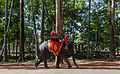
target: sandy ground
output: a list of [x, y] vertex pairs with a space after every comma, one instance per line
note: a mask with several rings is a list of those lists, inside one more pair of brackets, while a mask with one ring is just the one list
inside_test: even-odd
[[34, 63], [8, 63], [0, 64], [0, 74], [120, 74], [120, 62], [94, 62], [96, 61], [83, 62], [77, 61], [77, 63], [79, 66], [79, 68], [77, 68], [71, 61], [72, 67], [73, 68], [68, 69], [66, 64], [62, 65], [61, 64], [59, 69], [56, 69], [54, 65], [53, 64], [55, 63], [50, 63], [50, 62], [48, 63], [49, 69], [44, 69], [44, 64], [42, 63], [37, 67], [39, 68], [35, 68]]
[[[113, 69], [120, 70], [120, 62], [95, 62], [97, 61], [83, 62], [78, 61], [76, 62], [79, 66], [79, 68], [77, 68], [71, 61], [72, 67], [71, 69]], [[2, 63], [4, 64], [0, 64], [0, 69], [36, 69], [34, 63]], [[49, 69], [55, 69], [54, 63], [52, 63], [48, 62]], [[60, 69], [68, 69], [67, 66], [66, 62], [65, 64], [60, 65]], [[44, 63], [41, 63], [38, 67], [37, 69], [44, 69]]]

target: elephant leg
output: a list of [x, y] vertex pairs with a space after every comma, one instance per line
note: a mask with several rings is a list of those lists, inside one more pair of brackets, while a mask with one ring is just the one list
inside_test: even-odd
[[76, 64], [74, 55], [72, 56], [73, 62], [77, 67], [78, 68], [80, 67]]
[[57, 55], [55, 61], [56, 59], [56, 68], [60, 68], [59, 65], [61, 60], [61, 56]]
[[62, 55], [63, 60], [68, 64], [68, 68], [71, 68], [72, 67], [69, 61], [65, 55]]
[[64, 64], [62, 56], [61, 59], [60, 63], [63, 64]]
[[[57, 60], [57, 56], [55, 56], [55, 63], [54, 63], [54, 67], [58, 61]], [[60, 64], [62, 63], [62, 64], [65, 64], [63, 63], [63, 59], [61, 58], [61, 60], [59, 60], [60, 62], [59, 62]], [[60, 58], [59, 59], [60, 59]]]
[[47, 61], [45, 58], [44, 63], [44, 68], [48, 68]]
[[37, 67], [42, 61], [40, 58], [35, 64], [36, 69]]

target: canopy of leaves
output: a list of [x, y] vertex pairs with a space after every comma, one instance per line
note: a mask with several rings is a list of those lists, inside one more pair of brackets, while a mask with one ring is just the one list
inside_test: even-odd
[[[63, 36], [66, 30], [69, 34], [69, 39], [74, 40], [72, 39], [73, 33], [73, 21], [75, 24], [75, 38], [74, 42], [82, 44], [87, 45], [88, 26], [88, 1], [86, 0], [75, 0], [75, 8], [72, 6], [74, 5], [73, 0], [63, 0]], [[90, 14], [91, 12], [90, 18], [91, 16], [91, 27], [90, 32], [91, 36], [90, 40], [91, 48], [93, 48], [93, 50], [96, 48], [102, 50], [105, 48], [109, 48], [110, 38], [110, 31], [109, 16], [107, 0], [92, 0], [91, 9]], [[34, 45], [34, 38], [33, 25], [32, 16], [31, 5], [29, 0], [24, 0], [24, 12], [25, 34], [25, 44], [29, 44]], [[11, 39], [10, 43], [13, 44], [17, 41], [15, 40], [19, 40], [19, 20], [19, 0], [14, 0], [14, 4], [12, 12], [10, 28], [9, 35], [10, 41]], [[48, 9], [46, 10], [45, 11], [45, 25], [45, 40], [49, 39], [49, 35], [54, 26], [55, 20], [55, 0], [45, 0], [46, 5], [44, 8]], [[120, 48], [120, 24], [120, 2], [114, 2], [116, 3], [115, 12], [115, 49]], [[35, 18], [37, 30], [37, 32], [40, 36], [41, 18], [41, 0], [32, 0], [34, 13], [35, 13]], [[4, 32], [5, 16], [5, 0], [0, 0], [0, 48], [2, 45], [4, 37], [3, 36]], [[11, 0], [8, 0], [8, 9], [10, 12], [10, 8]], [[47, 16], [50, 19], [48, 20], [47, 21]], [[47, 14], [48, 12], [48, 16]], [[74, 22], [73, 20], [74, 18]], [[49, 20], [49, 24], [48, 22]], [[18, 25], [18, 29], [17, 27]]]

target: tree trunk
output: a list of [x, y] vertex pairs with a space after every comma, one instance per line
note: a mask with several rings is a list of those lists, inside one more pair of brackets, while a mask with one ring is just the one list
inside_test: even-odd
[[31, 0], [30, 0], [32, 13], [33, 19], [33, 23], [35, 36], [35, 48], [37, 49], [36, 52], [36, 58], [38, 58], [38, 48], [39, 48], [38, 44], [39, 42], [37, 34], [35, 21], [34, 13], [33, 6]]
[[[111, 0], [108, 0], [108, 4], [109, 12], [109, 23], [111, 27]], [[110, 56], [108, 57], [112, 58], [112, 54], [111, 56], [112, 52], [111, 54], [111, 48], [110, 51]], [[110, 37], [111, 37], [111, 36], [110, 35]], [[110, 43], [111, 45], [111, 42]]]
[[[56, 23], [56, 10], [55, 11], [54, 20], [54, 24], [57, 24]], [[56, 0], [54, 2], [54, 8], [56, 9], [56, 1], [55, 3]], [[54, 26], [55, 26], [56, 25], [54, 25]], [[55, 28], [54, 27], [54, 29], [55, 29]]]
[[74, 7], [73, 16], [73, 41], [74, 43], [75, 35], [75, 21], [74, 23], [75, 19], [75, 0], [73, 0], [73, 9]]
[[97, 31], [95, 36], [96, 44], [96, 49], [98, 52], [99, 48], [99, 29], [97, 27]]
[[16, 45], [16, 60], [17, 62], [17, 58], [18, 48], [18, 34], [17, 36], [18, 30], [18, 25], [17, 23], [17, 27], [16, 38], [17, 38]]
[[8, 24], [7, 31], [7, 33], [10, 27], [11, 19], [12, 11], [14, 0], [12, 0], [11, 4], [11, 8], [10, 11]]
[[41, 28], [41, 36], [40, 34], [41, 42], [40, 42], [41, 44], [44, 40], [44, 0], [42, 0], [42, 15]]
[[[11, 19], [12, 9], [14, 0], [12, 0], [11, 5], [9, 18], [9, 22], [7, 19], [8, 22], [6, 26], [6, 35], [5, 36], [8, 36], [9, 29], [10, 27]], [[9, 44], [8, 44], [9, 56], [10, 57], [10, 37], [8, 37], [8, 42]], [[7, 17], [8, 19], [8, 14]], [[8, 11], [8, 8], [7, 9]], [[10, 35], [9, 34], [9, 36], [10, 36]], [[4, 47], [3, 46], [3, 48], [4, 48]], [[7, 57], [7, 59], [8, 59], [8, 58]], [[6, 38], [7, 38], [7, 37], [6, 37]]]
[[[5, 30], [4, 37], [5, 35], [4, 40], [4, 42], [2, 47], [2, 51], [1, 55], [2, 55], [5, 48], [5, 54], [7, 52], [6, 49], [7, 47], [6, 46], [7, 42], [5, 42], [7, 39], [7, 34], [9, 30], [10, 26], [11, 19], [12, 9], [14, 0], [12, 0], [11, 5], [10, 13], [9, 18], [9, 22], [8, 19], [8, 0], [6, 0], [5, 6], [6, 5], [5, 16], [6, 18], [5, 23], [6, 25], [5, 26]], [[9, 49], [9, 48], [8, 47], [8, 49]]]
[[14, 43], [12, 47], [13, 49], [12, 48], [13, 58], [14, 56], [14, 51], [15, 53], [14, 49], [15, 51], [15, 45]]
[[47, 24], [50, 28], [51, 27], [50, 24], [49, 20], [47, 7], [46, 2], [44, 2], [45, 4], [45, 8], [47, 20]]
[[16, 47], [15, 51], [16, 49], [16, 60], [17, 62], [17, 58], [18, 46], [18, 40], [15, 45], [17, 45], [14, 47]]
[[8, 19], [8, 0], [6, 0], [5, 5], [6, 6], [5, 11], [5, 23], [4, 36], [4, 40], [3, 49], [4, 49], [3, 56], [4, 54], [3, 59], [4, 62], [8, 61], [7, 54], [7, 31]]
[[24, 4], [24, 0], [20, 0], [20, 54], [19, 61], [24, 61], [24, 14], [23, 16], [24, 10], [23, 8]]
[[10, 35], [8, 38], [8, 46], [9, 58], [10, 60]]
[[112, 4], [111, 13], [111, 18], [110, 31], [110, 49], [111, 53], [110, 51], [111, 58], [115, 58], [115, 54], [114, 41], [114, 22], [115, 24], [114, 20], [114, 16], [115, 4], [115, 0], [112, 0]]
[[63, 24], [61, 24], [61, 20], [60, 11], [61, 0], [56, 0], [56, 32], [58, 35], [58, 37], [62, 39], [63, 26]]
[[90, 14], [91, 4], [91, 0], [89, 0], [89, 11], [88, 15], [89, 19], [88, 24], [88, 57], [91, 57], [91, 53], [90, 44]]
[[[62, 0], [56, 0], [56, 32], [58, 36], [58, 37], [62, 39], [63, 25], [63, 9], [62, 6], [63, 8], [62, 4], [63, 6]], [[59, 59], [57, 55], [55, 58], [55, 63], [53, 64], [57, 64], [57, 62]]]
[[60, 19], [61, 31], [62, 31], [61, 34], [61, 38], [62, 40], [63, 28], [63, 0], [61, 0], [60, 3]]

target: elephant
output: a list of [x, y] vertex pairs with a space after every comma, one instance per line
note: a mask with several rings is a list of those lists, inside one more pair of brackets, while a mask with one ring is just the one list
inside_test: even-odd
[[[49, 68], [47, 64], [47, 58], [48, 60], [51, 56], [54, 57], [54, 54], [53, 53], [49, 51], [48, 46], [48, 41], [44, 41], [43, 43], [39, 45], [39, 50], [38, 51], [39, 55], [38, 53], [39, 57], [38, 55], [39, 58], [35, 64], [36, 69], [38, 65], [43, 61], [44, 61], [44, 68]], [[59, 66], [61, 57], [64, 58], [65, 62], [68, 64], [68, 68], [71, 68], [72, 67], [69, 61], [65, 55], [65, 53], [64, 49], [66, 45], [64, 41], [63, 40], [62, 48], [61, 46], [61, 50], [58, 54], [57, 56], [58, 60], [57, 58], [56, 68], [61, 68]]]
[[[65, 57], [66, 55], [68, 59], [69, 58], [72, 56], [73, 63], [75, 64], [78, 69], [80, 67], [76, 64], [75, 59], [75, 53], [74, 48], [73, 41], [69, 41], [68, 46], [67, 44], [68, 50], [63, 49], [65, 50]], [[63, 63], [63, 60], [65, 59], [61, 59], [61, 63]], [[61, 56], [61, 58], [62, 58], [62, 57]]]

